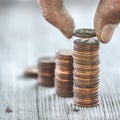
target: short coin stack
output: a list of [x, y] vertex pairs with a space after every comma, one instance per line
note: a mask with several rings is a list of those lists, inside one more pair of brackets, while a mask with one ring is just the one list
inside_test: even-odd
[[78, 39], [74, 41], [73, 61], [74, 71], [73, 70], [74, 77], [74, 84], [73, 88], [74, 96], [74, 104], [78, 106], [87, 107], [93, 107], [99, 104], [99, 41], [94, 38], [87, 38], [85, 39]]
[[72, 97], [73, 95], [73, 61], [72, 54], [72, 50], [61, 50], [57, 52], [56, 55], [56, 62], [55, 77], [55, 90], [57, 95], [65, 97]]
[[54, 86], [54, 77], [55, 63], [55, 58], [51, 57], [43, 57], [45, 58], [40, 58], [38, 61], [38, 83], [41, 85], [50, 87]]
[[30, 67], [26, 67], [25, 72], [24, 70], [24, 75], [27, 77], [37, 78], [38, 74], [38, 70], [36, 66], [32, 66]]

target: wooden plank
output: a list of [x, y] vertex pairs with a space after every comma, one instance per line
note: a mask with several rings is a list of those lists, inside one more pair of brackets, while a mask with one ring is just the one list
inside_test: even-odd
[[[35, 89], [36, 81], [30, 81], [26, 80], [23, 78], [19, 78], [20, 74], [21, 75], [20, 71], [22, 70], [23, 64], [17, 61], [18, 57], [17, 54], [19, 54], [19, 51], [16, 51], [11, 53], [11, 51], [3, 49], [6, 50], [1, 54], [1, 58], [3, 59], [0, 60], [2, 64], [1, 65], [0, 70], [1, 72], [0, 79], [1, 77], [0, 81], [1, 85], [0, 90], [0, 119], [3, 120], [19, 120], [23, 119], [36, 120], [38, 119], [37, 113], [36, 96], [36, 91]], [[11, 108], [13, 112], [9, 113], [6, 112], [6, 108], [9, 106], [10, 110]], [[16, 57], [13, 56], [16, 54]]]

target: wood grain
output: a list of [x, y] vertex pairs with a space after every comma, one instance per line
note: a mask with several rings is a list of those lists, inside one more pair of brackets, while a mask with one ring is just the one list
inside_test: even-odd
[[[119, 39], [117, 32], [115, 34], [114, 41], [106, 45], [101, 45], [100, 54], [100, 59], [101, 63], [100, 68], [101, 68], [100, 79], [101, 80], [100, 85], [100, 105], [96, 107], [92, 108], [85, 108], [74, 106], [72, 98], [68, 98], [58, 97], [55, 93], [54, 88], [50, 88], [38, 86], [35, 79], [27, 79], [21, 76], [25, 67], [29, 65], [34, 65], [39, 57], [46, 56], [53, 56], [56, 50], [66, 48], [72, 48], [72, 40], [68, 41], [62, 36], [53, 28], [47, 24], [43, 19], [39, 12], [38, 6], [34, 5], [23, 5], [2, 6], [0, 8], [0, 25], [2, 29], [0, 29], [0, 120], [119, 120], [120, 118], [120, 61], [120, 56], [119, 43], [118, 38]], [[13, 112], [9, 113], [6, 113], [6, 109], [9, 105]], [[72, 13], [78, 13], [74, 6], [70, 8]], [[86, 9], [82, 8], [83, 12]], [[79, 7], [76, 5], [77, 9]], [[85, 19], [87, 16], [85, 14]], [[76, 21], [79, 22], [79, 20]]]

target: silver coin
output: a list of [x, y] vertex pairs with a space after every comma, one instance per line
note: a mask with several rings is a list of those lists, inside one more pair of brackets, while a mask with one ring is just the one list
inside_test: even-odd
[[96, 35], [95, 30], [94, 29], [90, 29], [84, 28], [82, 29], [77, 29], [73, 34], [74, 36], [82, 38], [89, 38], [97, 36]]

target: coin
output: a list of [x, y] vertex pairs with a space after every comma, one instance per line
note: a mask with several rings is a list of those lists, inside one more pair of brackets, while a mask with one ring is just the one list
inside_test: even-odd
[[58, 56], [61, 56], [63, 59], [65, 56], [66, 60], [69, 56], [72, 60], [72, 56], [71, 58], [72, 54], [73, 51], [72, 50], [60, 50], [56, 52], [57, 57]]
[[85, 101], [84, 99], [84, 101], [80, 99], [75, 98], [77, 99], [75, 99], [74, 97], [74, 104], [81, 107], [94, 107], [98, 105], [99, 104], [99, 100], [98, 99], [92, 100], [94, 101], [87, 100]]
[[38, 84], [45, 86], [51, 87], [54, 86], [54, 79], [55, 73], [54, 75], [55, 67], [55, 58], [53, 57], [41, 57], [43, 58], [39, 58], [38, 63]]
[[52, 68], [54, 69], [55, 62], [55, 58], [53, 57], [42, 57], [38, 59], [38, 65], [37, 63], [38, 68], [41, 68], [42, 67], [47, 69]]
[[88, 38], [95, 37], [96, 36], [95, 31], [94, 29], [89, 29], [83, 28], [81, 29], [77, 29], [73, 34], [74, 36], [82, 38]]
[[[61, 93], [61, 90], [60, 88], [56, 87], [58, 88], [55, 88], [56, 93], [58, 96], [65, 97], [73, 97], [73, 93], [69, 92], [71, 93], [64, 91], [66, 90], [62, 91]], [[73, 89], [69, 90], [72, 91], [72, 90]], [[60, 89], [60, 90], [59, 90], [57, 89]], [[62, 89], [63, 90], [63, 87]]]
[[56, 93], [58, 96], [67, 97], [72, 97], [73, 95], [73, 63], [72, 50], [60, 50], [56, 52], [56, 62], [55, 77], [55, 89]]
[[48, 79], [48, 77], [44, 77], [38, 76], [38, 84], [43, 85], [41, 86], [53, 87], [54, 85], [54, 79], [49, 77]]

